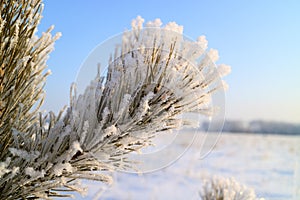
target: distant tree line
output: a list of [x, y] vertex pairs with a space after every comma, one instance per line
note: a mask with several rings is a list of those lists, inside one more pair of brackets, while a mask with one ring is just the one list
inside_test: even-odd
[[[241, 133], [257, 133], [274, 134], [295, 135], [300, 135], [300, 124], [296, 124], [283, 122], [267, 121], [259, 120], [255, 120], [248, 122], [236, 120], [226, 120], [223, 127], [222, 131], [224, 132]], [[202, 130], [213, 132], [218, 131], [219, 129], [214, 123], [210, 123], [206, 121], [202, 123]]]

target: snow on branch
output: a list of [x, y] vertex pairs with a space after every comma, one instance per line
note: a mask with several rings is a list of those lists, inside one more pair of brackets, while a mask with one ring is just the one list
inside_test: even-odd
[[[68, 191], [81, 191], [73, 183], [78, 179], [88, 179], [111, 183], [112, 179], [109, 175], [109, 171], [130, 168], [133, 161], [127, 158], [128, 154], [151, 144], [151, 139], [162, 132], [181, 128], [193, 123], [188, 120], [178, 118], [181, 114], [194, 112], [206, 115], [210, 109], [211, 96], [214, 91], [222, 89], [220, 75], [227, 75], [230, 67], [223, 65], [216, 69], [215, 63], [219, 57], [216, 50], [206, 50], [207, 42], [204, 36], [199, 37], [198, 41], [193, 42], [185, 39], [183, 35], [183, 27], [173, 22], [161, 27], [162, 23], [159, 19], [146, 23], [146, 28], [143, 28], [144, 20], [139, 15], [132, 23], [132, 30], [124, 33], [121, 47], [108, 64], [108, 73], [104, 76], [97, 75], [87, 88], [84, 93], [78, 96], [72, 93], [70, 104], [64, 115], [60, 114], [56, 116], [51, 112], [46, 116], [36, 115], [37, 120], [27, 129], [19, 130], [19, 126], [15, 128], [13, 140], [9, 146], [9, 151], [4, 155], [7, 159], [2, 159], [0, 163], [1, 174], [0, 185], [1, 190], [0, 199], [40, 198], [50, 198], [54, 196], [62, 196], [56, 188], [68, 188]], [[33, 41], [34, 45], [44, 46], [34, 50], [41, 52], [33, 62], [43, 64], [45, 56], [50, 52], [48, 43], [54, 41], [48, 31], [42, 38]], [[27, 57], [19, 62], [28, 62], [31, 57]], [[35, 5], [41, 1], [29, 1]], [[30, 5], [26, 6], [21, 9], [30, 9]], [[12, 176], [17, 172], [19, 176]]]

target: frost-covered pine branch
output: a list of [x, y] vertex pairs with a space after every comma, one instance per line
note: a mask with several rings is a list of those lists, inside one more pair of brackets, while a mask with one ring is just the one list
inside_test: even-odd
[[[223, 89], [225, 84], [218, 81], [220, 76], [226, 75], [231, 69], [226, 65], [220, 65], [217, 69], [214, 63], [218, 58], [218, 52], [212, 49], [207, 51], [207, 40], [202, 36], [195, 42], [185, 40], [182, 35], [183, 27], [172, 22], [161, 28], [162, 22], [158, 19], [145, 25], [147, 29], [143, 29], [143, 19], [139, 17], [132, 21], [132, 31], [124, 32], [122, 44], [116, 50], [115, 56], [110, 60], [107, 75], [102, 76], [98, 74], [82, 95], [77, 96], [75, 86], [72, 86], [70, 104], [65, 114], [61, 113], [57, 116], [50, 112], [46, 117], [39, 114], [33, 113], [26, 128], [13, 125], [8, 127], [1, 137], [10, 137], [9, 142], [4, 145], [6, 150], [0, 162], [0, 177], [1, 199], [42, 198], [46, 199], [56, 196], [69, 196], [59, 192], [64, 191], [75, 191], [84, 192], [75, 182], [79, 179], [90, 179], [109, 183], [113, 180], [106, 171], [131, 168], [132, 161], [127, 158], [128, 154], [151, 144], [151, 139], [158, 134], [193, 124], [189, 120], [180, 118], [181, 114], [193, 112], [205, 114], [211, 114], [214, 110], [209, 108], [212, 93], [219, 89]], [[36, 63], [37, 73], [31, 74], [32, 82], [25, 88], [34, 87], [33, 92], [40, 91], [42, 80], [39, 75], [43, 71], [46, 57], [50, 50], [48, 48], [56, 37], [52, 38], [47, 31], [39, 40], [33, 42], [34, 46], [30, 53], [37, 51], [37, 55], [28, 60]], [[35, 17], [40, 11], [41, 1], [30, 1], [30, 4], [20, 1], [18, 10], [29, 10]], [[29, 44], [16, 46], [22, 51], [29, 47], [34, 36], [33, 32], [28, 38]], [[11, 101], [23, 108], [30, 105], [14, 100]], [[15, 4], [5, 3], [1, 12], [9, 7], [14, 8]], [[25, 95], [24, 102], [32, 102], [29, 95]], [[22, 11], [20, 16], [32, 16]], [[17, 121], [21, 119], [20, 114], [13, 118]], [[20, 71], [18, 66], [14, 66], [12, 70]], [[24, 110], [17, 109], [18, 113], [24, 114]], [[47, 47], [37, 50], [46, 43]], [[2, 20], [6, 16], [1, 14]]]
[[8, 147], [12, 144], [14, 136], [16, 138], [15, 130], [22, 132], [28, 132], [31, 126], [36, 120], [38, 110], [43, 101], [43, 92], [42, 88], [45, 83], [46, 76], [49, 75], [50, 71], [44, 73], [47, 58], [53, 47], [53, 43], [60, 35], [59, 33], [53, 38], [50, 33], [53, 28], [53, 26], [39, 38], [35, 34], [40, 20], [43, 7], [40, 0], [17, 1], [3, 0], [0, 5], [0, 95], [0, 159], [4, 160], [8, 154]]

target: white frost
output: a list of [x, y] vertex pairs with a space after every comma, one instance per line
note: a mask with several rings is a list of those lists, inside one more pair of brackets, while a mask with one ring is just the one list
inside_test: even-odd
[[144, 20], [141, 16], [137, 16], [137, 18], [132, 20], [131, 25], [133, 30], [134, 29], [141, 29], [143, 26]]
[[11, 170], [7, 168], [9, 165], [11, 161], [11, 158], [9, 157], [8, 156], [4, 162], [0, 162], [0, 178], [5, 174], [10, 172]]
[[183, 26], [178, 25], [176, 22], [168, 22], [170, 23], [166, 24], [165, 29], [168, 30], [176, 32], [180, 34], [184, 33], [183, 32]]
[[26, 169], [25, 167], [25, 174], [30, 176], [31, 178], [36, 179], [44, 177], [45, 173], [45, 171], [43, 170], [39, 171], [35, 170], [31, 167], [27, 167]]
[[221, 77], [228, 75], [230, 72], [231, 74], [231, 67], [229, 65], [223, 64], [218, 65], [218, 69], [217, 67], [218, 72]]
[[61, 176], [62, 175], [64, 170], [67, 172], [71, 173], [75, 170], [74, 169], [70, 163], [59, 163], [53, 166], [53, 171], [52, 169], [53, 173], [57, 176]]

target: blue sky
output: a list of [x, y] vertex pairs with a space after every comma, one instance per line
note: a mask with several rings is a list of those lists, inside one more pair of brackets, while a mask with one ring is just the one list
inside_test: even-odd
[[53, 73], [49, 78], [45, 88], [47, 95], [43, 109], [57, 111], [64, 105], [68, 104], [70, 84], [74, 81], [80, 66], [93, 48], [108, 38], [130, 28], [131, 20], [140, 14], [146, 21], [160, 18], [164, 24], [172, 20], [184, 26], [184, 34], [194, 39], [201, 35], [205, 35], [209, 43], [209, 47], [218, 49], [220, 57], [218, 63], [225, 63], [232, 66], [232, 73], [224, 79], [229, 83], [230, 88], [226, 95], [226, 118], [231, 119], [251, 120], [257, 119], [283, 121], [300, 123], [300, 5], [300, 1], [295, 0], [277, 1], [266, 0], [262, 1], [219, 1], [215, 0], [207, 1], [184, 1], [180, 2], [170, 1], [109, 1], [103, 2], [94, 0], [78, 1], [66, 0], [62, 1], [54, 0], [45, 0], [44, 16], [39, 27], [39, 31], [45, 31], [50, 25], [55, 24], [55, 32], [62, 32], [63, 36], [56, 42], [55, 51], [51, 53], [48, 65]]

